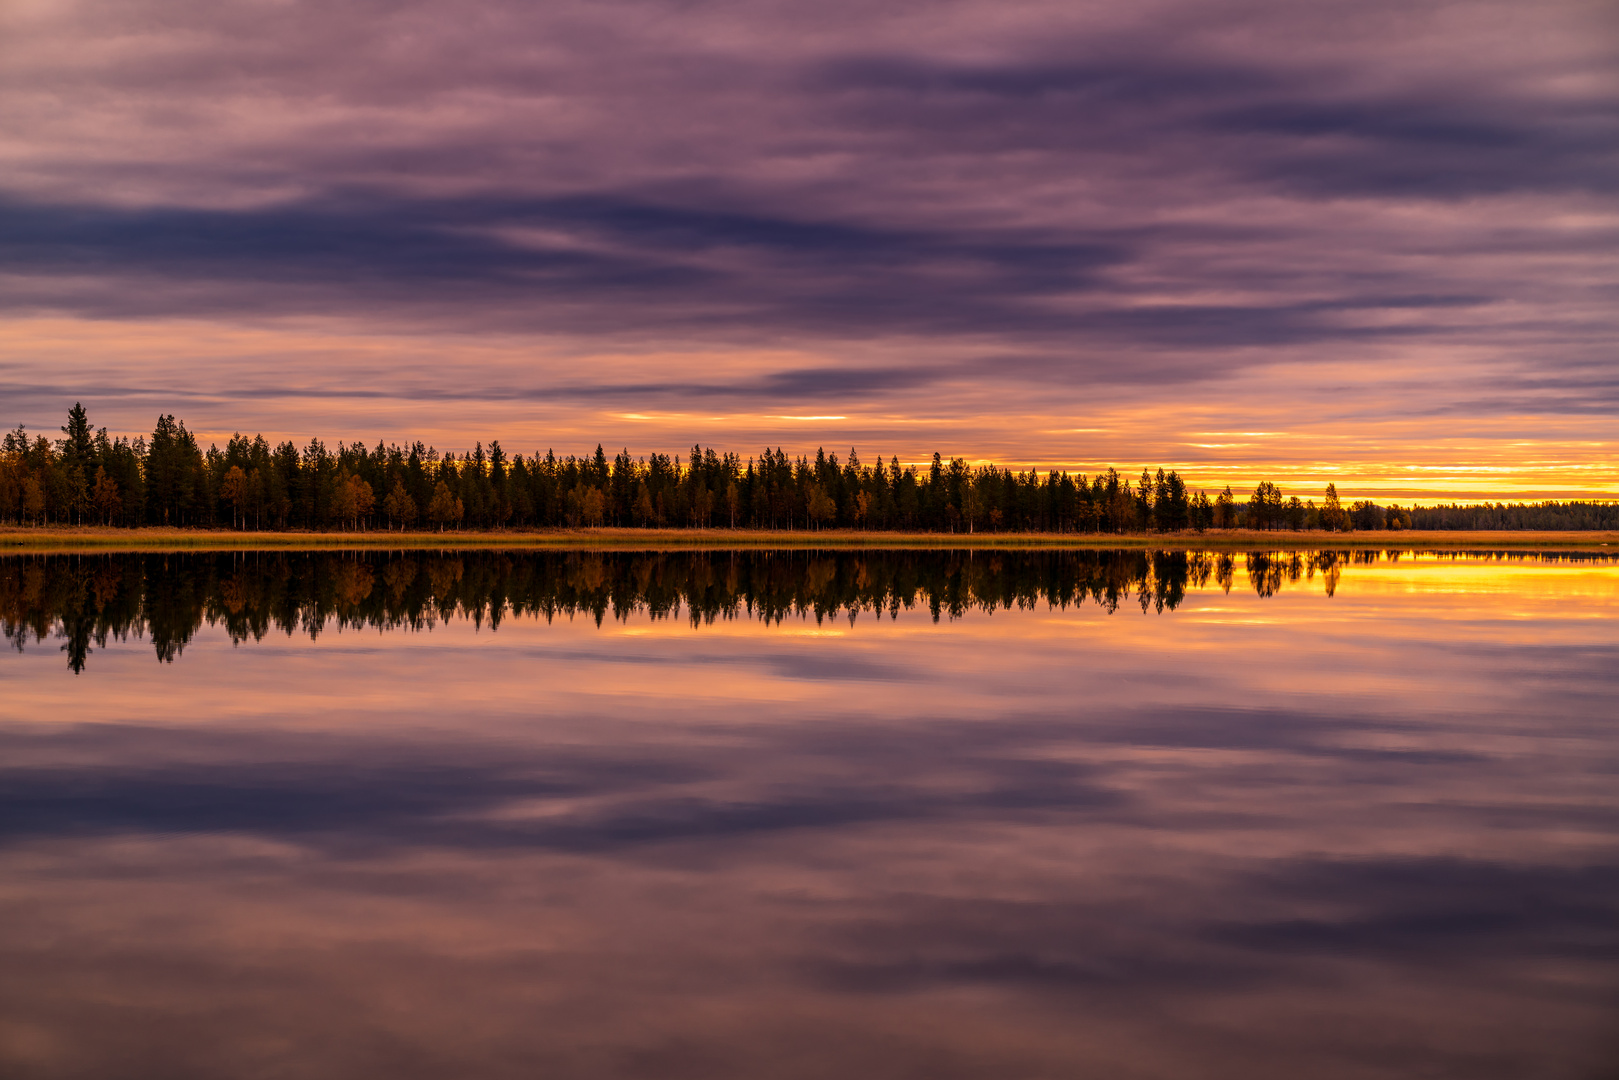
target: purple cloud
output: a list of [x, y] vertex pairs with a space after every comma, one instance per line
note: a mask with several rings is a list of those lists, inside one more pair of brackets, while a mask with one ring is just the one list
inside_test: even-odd
[[[415, 391], [511, 402], [540, 392], [632, 408], [723, 399], [766, 413], [807, 397], [893, 413], [948, 387], [949, 415], [1005, 416], [1039, 390], [1057, 410], [1080, 410], [1099, 386], [1115, 401], [1200, 394], [1277, 369], [1388, 370], [1388, 394], [1363, 381], [1351, 412], [1496, 415], [1531, 385], [1537, 416], [1590, 416], [1592, 379], [1608, 402], [1619, 221], [1619, 22], [1581, 4], [1371, 4], [1339, 9], [1269, 3], [855, 5], [596, 3], [205, 4], [150, 0], [37, 6], [13, 17], [0, 74], [12, 135], [0, 197], [0, 308], [9, 318], [259, 325], [273, 354], [276, 319], [342, 319], [351, 333], [501, 336], [515, 359], [490, 377], [453, 359]], [[566, 339], [568, 356], [644, 354], [644, 364], [564, 365], [521, 343]], [[327, 364], [367, 389], [379, 370], [360, 348]], [[1320, 409], [1316, 387], [1267, 383], [1296, 412]], [[671, 356], [771, 354], [715, 373]], [[16, 420], [52, 425], [62, 403], [29, 400]], [[40, 384], [26, 349], [0, 383]], [[1428, 374], [1419, 403], [1391, 387], [1416, 369]], [[243, 368], [222, 361], [217, 388], [228, 399]], [[164, 386], [172, 372], [146, 362], [138, 373]], [[327, 385], [286, 379], [289, 396]]]

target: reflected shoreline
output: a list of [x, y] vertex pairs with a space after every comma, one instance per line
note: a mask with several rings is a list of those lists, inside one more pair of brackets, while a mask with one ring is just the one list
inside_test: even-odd
[[261, 640], [272, 631], [316, 637], [329, 627], [420, 630], [457, 617], [496, 627], [508, 617], [615, 619], [686, 619], [694, 629], [721, 620], [849, 619], [922, 610], [936, 622], [976, 612], [1094, 604], [1109, 613], [1134, 606], [1144, 613], [1173, 612], [1194, 590], [1244, 588], [1263, 598], [1307, 583], [1331, 598], [1346, 569], [1408, 559], [1609, 565], [1619, 554], [1501, 551], [1319, 550], [1315, 551], [1053, 550], [1004, 551], [876, 549], [641, 552], [450, 550], [247, 551], [0, 556], [0, 631], [16, 650], [51, 639], [61, 639], [72, 671], [82, 672], [91, 651], [115, 640], [150, 638], [161, 661], [173, 662], [203, 624], [223, 627], [235, 643]]

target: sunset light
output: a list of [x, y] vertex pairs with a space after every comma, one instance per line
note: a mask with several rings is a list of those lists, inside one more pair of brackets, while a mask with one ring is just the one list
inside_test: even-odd
[[0, 1079], [47, 1080], [1617, 1080], [1619, 1062], [1619, 2], [1599, 0], [0, 0]]

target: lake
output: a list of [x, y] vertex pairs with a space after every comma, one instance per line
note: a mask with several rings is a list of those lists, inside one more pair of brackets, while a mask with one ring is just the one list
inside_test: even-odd
[[1302, 1077], [1613, 1078], [1619, 1054], [1619, 564], [1606, 554], [1452, 554], [1391, 552], [1142, 552], [266, 553], [10, 556], [0, 564], [0, 1074], [9, 1077]]

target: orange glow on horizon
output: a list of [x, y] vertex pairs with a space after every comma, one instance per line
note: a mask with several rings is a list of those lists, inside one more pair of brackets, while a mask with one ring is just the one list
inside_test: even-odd
[[[1439, 416], [1391, 412], [1387, 392], [1361, 374], [1323, 398], [1278, 399], [1261, 391], [1275, 380], [1297, 381], [1298, 371], [1266, 370], [1229, 385], [1187, 387], [1172, 408], [1127, 389], [1067, 402], [1041, 392], [1043, 411], [1029, 412], [1029, 387], [1013, 383], [998, 396], [945, 383], [919, 391], [799, 400], [779, 394], [726, 392], [722, 400], [700, 404], [704, 387], [737, 386], [772, 370], [830, 370], [831, 358], [800, 350], [618, 351], [523, 336], [391, 334], [332, 320], [270, 320], [258, 325], [186, 321], [112, 322], [40, 317], [0, 324], [0, 378], [12, 411], [0, 423], [54, 436], [73, 400], [84, 400], [94, 424], [131, 437], [148, 431], [159, 412], [173, 412], [208, 446], [239, 432], [296, 442], [424, 442], [459, 453], [497, 438], [509, 453], [587, 453], [595, 447], [685, 454], [694, 443], [751, 457], [767, 446], [813, 457], [818, 447], [843, 458], [853, 446], [865, 464], [897, 457], [903, 465], [927, 468], [934, 451], [979, 465], [1095, 474], [1112, 466], [1133, 480], [1143, 466], [1177, 470], [1194, 490], [1246, 492], [1268, 479], [1289, 495], [1318, 500], [1330, 481], [1345, 501], [1363, 498], [1406, 503], [1619, 499], [1619, 443], [1610, 417], [1586, 415]], [[536, 370], [570, 372], [566, 379], [536, 376]], [[680, 398], [662, 387], [697, 387]]]

